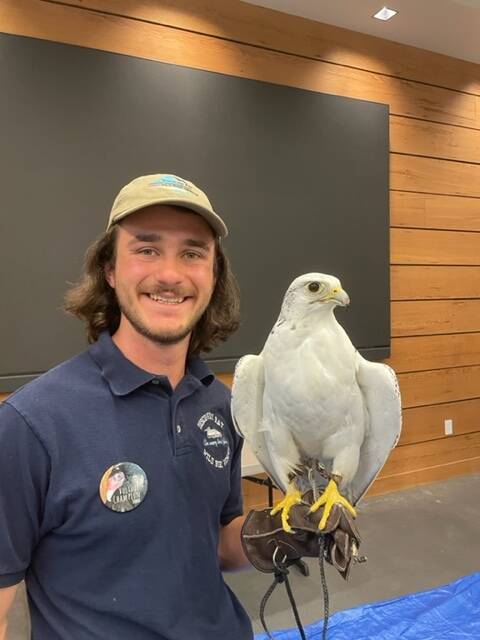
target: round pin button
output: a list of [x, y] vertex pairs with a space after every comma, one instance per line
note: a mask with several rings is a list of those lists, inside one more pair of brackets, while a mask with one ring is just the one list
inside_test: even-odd
[[148, 488], [148, 480], [146, 474], [140, 466], [131, 462], [120, 462], [113, 465], [106, 470], [101, 479], [99, 489], [100, 497], [104, 505], [113, 511], [122, 513], [130, 511], [139, 506], [146, 496]]

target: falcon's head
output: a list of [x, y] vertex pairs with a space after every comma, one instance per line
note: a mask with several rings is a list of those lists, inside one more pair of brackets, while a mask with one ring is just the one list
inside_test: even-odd
[[300, 276], [294, 280], [286, 292], [282, 308], [282, 315], [287, 316], [296, 315], [294, 316], [303, 315], [320, 309], [331, 310], [338, 305], [346, 307], [350, 301], [349, 297], [342, 287], [339, 279], [334, 276], [320, 273], [309, 273]]

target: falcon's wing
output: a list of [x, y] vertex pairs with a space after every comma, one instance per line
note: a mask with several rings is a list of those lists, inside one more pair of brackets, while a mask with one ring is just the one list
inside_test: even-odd
[[241, 358], [236, 366], [233, 380], [231, 408], [233, 421], [237, 432], [246, 439], [256, 457], [276, 485], [285, 492], [286, 488], [278, 478], [271, 458], [267, 441], [269, 433], [262, 430], [264, 383], [264, 369], [262, 356], [248, 355]]
[[355, 505], [373, 482], [386, 461], [391, 451], [397, 443], [400, 436], [402, 422], [400, 393], [396, 376], [393, 370], [387, 365], [367, 361], [357, 352], [356, 357], [357, 381], [364, 397], [366, 409], [368, 413], [366, 417], [368, 425], [360, 452], [360, 459], [359, 466], [349, 488], [353, 499]]

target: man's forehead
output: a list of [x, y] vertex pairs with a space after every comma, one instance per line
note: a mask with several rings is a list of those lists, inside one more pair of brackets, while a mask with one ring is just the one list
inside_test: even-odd
[[168, 205], [152, 205], [131, 214], [118, 224], [129, 236], [149, 236], [153, 242], [155, 238], [160, 241], [163, 234], [170, 232], [176, 232], [187, 236], [200, 237], [205, 241], [214, 240], [214, 233], [212, 229], [202, 216], [186, 208]]

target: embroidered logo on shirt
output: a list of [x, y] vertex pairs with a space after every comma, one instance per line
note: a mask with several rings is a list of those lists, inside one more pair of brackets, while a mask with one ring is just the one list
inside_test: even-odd
[[197, 427], [202, 431], [203, 437], [203, 454], [206, 461], [212, 466], [217, 469], [223, 469], [227, 467], [230, 460], [230, 445], [224, 434], [225, 425], [222, 419], [212, 412], [207, 412], [201, 416], [197, 423]]
[[104, 505], [113, 511], [121, 513], [131, 511], [141, 504], [147, 494], [148, 486], [147, 476], [141, 467], [131, 462], [120, 462], [108, 468], [101, 478], [99, 489], [100, 497]]

